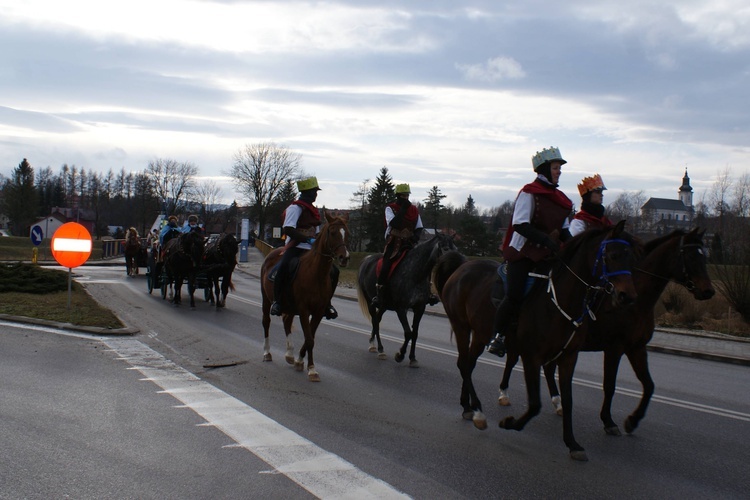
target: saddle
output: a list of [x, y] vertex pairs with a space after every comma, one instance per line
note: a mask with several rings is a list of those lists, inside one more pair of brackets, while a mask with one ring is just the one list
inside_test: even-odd
[[[388, 271], [388, 278], [390, 278], [397, 267], [404, 258], [407, 253], [407, 249], [402, 247], [400, 250], [391, 261], [390, 269]], [[380, 257], [377, 262], [376, 267], [375, 274], [376, 272], [376, 278], [381, 274], [383, 265], [383, 257]]]
[[[507, 292], [507, 262], [503, 262], [497, 269], [498, 278], [493, 285], [491, 292], [491, 302], [495, 307], [499, 306]], [[523, 295], [524, 299], [529, 293], [538, 278], [530, 275], [527, 278]], [[549, 267], [549, 264], [543, 261], [532, 270], [533, 274], [541, 274], [547, 272]]]
[[[299, 267], [300, 258], [298, 256], [293, 258], [289, 261], [288, 276], [288, 283], [292, 283], [296, 277]], [[279, 269], [281, 264], [281, 259], [271, 270], [268, 276], [268, 280], [271, 282], [274, 282]]]

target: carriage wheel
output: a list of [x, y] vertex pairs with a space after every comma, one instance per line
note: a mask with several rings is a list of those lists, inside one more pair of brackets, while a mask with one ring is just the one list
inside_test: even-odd
[[209, 286], [208, 286], [204, 288], [204, 301], [207, 302], [210, 300], [211, 294], [211, 290]]

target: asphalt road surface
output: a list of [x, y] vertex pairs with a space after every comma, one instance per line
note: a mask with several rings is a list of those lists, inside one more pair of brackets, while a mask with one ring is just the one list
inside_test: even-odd
[[[483, 432], [461, 418], [460, 378], [446, 318], [424, 316], [417, 351], [418, 369], [392, 359], [403, 335], [394, 313], [387, 314], [381, 326], [388, 358], [380, 361], [368, 349], [369, 327], [355, 302], [333, 299], [341, 317], [322, 323], [316, 338], [315, 361], [322, 381], [314, 384], [284, 361], [285, 339], [278, 317], [271, 322], [272, 363], [262, 363], [263, 341], [258, 280], [235, 272], [235, 287], [224, 310], [214, 310], [199, 291], [197, 308], [174, 307], [157, 292], [149, 296], [144, 275], [128, 278], [120, 268], [81, 267], [75, 272], [93, 295], [141, 333], [131, 337], [101, 339], [60, 335], [51, 331], [0, 324], [3, 386], [3, 437], [9, 441], [3, 459], [1, 497], [148, 498], [367, 498], [552, 498], [747, 498], [750, 482], [747, 470], [747, 437], [750, 433], [750, 372], [747, 367], [655, 353], [648, 356], [657, 390], [645, 420], [632, 436], [607, 437], [598, 418], [601, 401], [601, 353], [581, 353], [574, 386], [574, 428], [578, 442], [587, 449], [589, 463], [572, 461], [562, 440], [562, 419], [553, 413], [545, 393], [543, 410], [521, 433], [497, 428], [497, 421], [508, 415], [519, 415], [525, 410], [525, 388], [520, 370], [511, 381], [512, 407], [499, 407], [495, 401], [503, 364], [498, 358], [483, 355], [473, 377], [490, 424]], [[619, 423], [635, 408], [641, 387], [625, 362], [621, 367], [613, 413]], [[297, 350], [302, 342], [298, 325], [292, 336]]]

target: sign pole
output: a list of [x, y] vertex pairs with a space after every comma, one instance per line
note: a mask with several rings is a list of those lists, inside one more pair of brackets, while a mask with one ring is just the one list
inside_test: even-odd
[[69, 268], [68, 283], [68, 295], [67, 308], [70, 313], [71, 305], [72, 285], [72, 268]]

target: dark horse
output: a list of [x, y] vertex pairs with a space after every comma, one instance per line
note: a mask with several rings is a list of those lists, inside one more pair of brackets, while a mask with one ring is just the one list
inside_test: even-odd
[[[573, 459], [587, 460], [584, 449], [575, 441], [572, 424], [572, 379], [577, 357], [583, 338], [578, 333], [578, 326], [585, 320], [592, 297], [602, 293], [610, 294], [613, 304], [633, 302], [636, 295], [630, 271], [634, 241], [624, 230], [624, 221], [609, 229], [588, 231], [568, 241], [559, 258], [553, 261], [545, 279], [538, 279], [524, 301], [516, 333], [507, 336], [506, 343], [522, 355], [529, 408], [519, 420], [511, 416], [500, 422], [500, 428], [522, 430], [528, 421], [540, 412], [540, 366], [555, 360], [559, 366], [563, 405], [563, 437]], [[492, 337], [495, 308], [491, 301], [492, 288], [497, 278], [498, 262], [486, 260], [462, 262], [449, 254], [436, 267], [436, 285], [455, 336], [458, 352], [457, 364], [462, 376], [461, 404], [464, 418], [473, 420], [477, 428], [485, 430], [487, 423], [471, 377], [477, 361]]]
[[204, 251], [204, 237], [197, 232], [192, 231], [181, 235], [177, 238], [172, 238], [164, 246], [164, 260], [168, 281], [174, 283], [174, 292], [173, 305], [181, 305], [181, 289], [183, 280], [187, 279], [187, 283], [191, 309], [195, 309], [194, 293], [195, 289], [195, 277], [201, 265]]
[[[338, 270], [333, 268], [335, 259], [341, 267], [347, 267], [350, 257], [348, 248], [349, 230], [344, 218], [326, 216], [326, 222], [321, 228], [311, 249], [303, 254], [299, 259], [299, 265], [293, 280], [289, 281], [281, 301], [282, 309], [282, 319], [286, 336], [286, 349], [285, 360], [299, 371], [303, 371], [305, 354], [308, 356], [307, 368], [309, 381], [320, 382], [320, 377], [314, 366], [313, 352], [316, 331], [325, 314], [335, 289], [335, 285], [332, 273], [337, 276]], [[269, 338], [270, 310], [273, 299], [273, 283], [269, 278], [272, 270], [280, 260], [284, 248], [276, 248], [267, 255], [261, 267], [262, 305], [264, 336], [264, 361], [272, 361]], [[290, 337], [294, 315], [298, 315], [304, 336], [304, 342], [299, 352], [299, 357], [295, 359], [293, 344]]]
[[[208, 292], [210, 301], [215, 304], [217, 308], [222, 308], [226, 306], [226, 298], [230, 289], [234, 291], [234, 286], [231, 279], [234, 270], [237, 264], [237, 255], [239, 247], [239, 243], [233, 234], [224, 234], [217, 239], [208, 243], [205, 248], [204, 259], [205, 272], [209, 281]], [[221, 286], [218, 284], [221, 278]]]
[[[375, 254], [367, 256], [360, 265], [357, 283], [358, 301], [364, 316], [372, 322], [372, 331], [370, 339], [370, 351], [375, 352], [375, 338], [377, 342], [377, 351], [381, 360], [386, 358], [380, 336], [379, 325], [386, 310], [396, 311], [399, 320], [404, 330], [404, 342], [394, 358], [398, 362], [403, 361], [410, 342], [411, 346], [409, 357], [411, 367], [418, 367], [415, 353], [419, 324], [426, 308], [431, 290], [431, 276], [433, 268], [441, 255], [447, 252], [456, 250], [452, 235], [437, 234], [430, 239], [419, 244], [407, 252], [402, 261], [398, 264], [388, 282], [383, 308], [376, 308], [371, 303], [372, 298], [376, 293], [376, 267], [383, 254]], [[413, 319], [411, 328], [408, 323], [407, 309], [413, 310]]]
[[[635, 285], [638, 297], [635, 303], [627, 307], [596, 312], [597, 321], [587, 322], [587, 335], [581, 351], [604, 351], [604, 398], [600, 414], [606, 434], [621, 435], [620, 430], [612, 419], [611, 406], [616, 387], [617, 373], [622, 356], [626, 355], [636, 376], [642, 385], [642, 396], [634, 412], [627, 417], [624, 423], [626, 433], [632, 433], [644, 417], [655, 387], [649, 371], [646, 346], [651, 340], [655, 326], [654, 309], [667, 284], [671, 281], [683, 286], [698, 300], [709, 300], [715, 292], [706, 268], [706, 257], [704, 253], [703, 233], [695, 229], [689, 232], [677, 230], [645, 244], [643, 257], [633, 268]], [[508, 358], [500, 387], [500, 404], [509, 405], [507, 390], [512, 369], [518, 359], [518, 353], [509, 351]], [[555, 379], [555, 362], [544, 366], [545, 377], [554, 403], [560, 399]]]
[[124, 243], [124, 250], [126, 265], [126, 271], [128, 276], [139, 274], [139, 268], [138, 261], [141, 250], [141, 241], [138, 233], [135, 227], [131, 227], [126, 231]]

